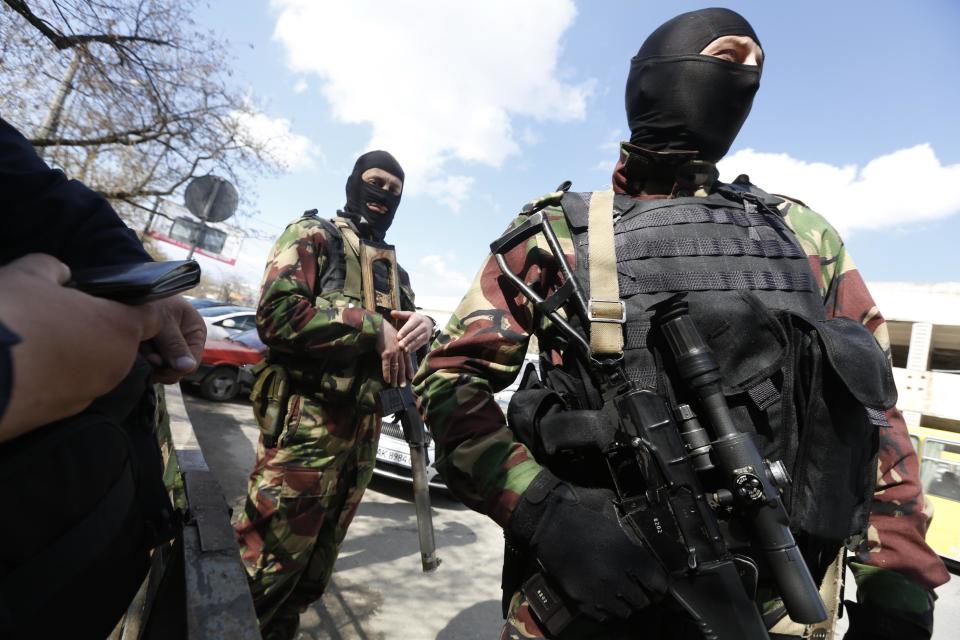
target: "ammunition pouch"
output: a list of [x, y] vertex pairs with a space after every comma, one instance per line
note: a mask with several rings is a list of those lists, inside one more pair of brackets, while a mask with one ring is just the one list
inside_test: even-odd
[[252, 371], [256, 377], [256, 381], [250, 393], [250, 399], [253, 404], [254, 417], [257, 421], [265, 448], [274, 448], [279, 440], [286, 418], [289, 400], [291, 393], [290, 376], [287, 369], [283, 365], [271, 364], [264, 361], [254, 367]]
[[377, 399], [379, 392], [386, 388], [379, 371], [379, 358], [374, 366], [371, 358], [364, 357], [326, 368], [321, 360], [296, 360], [271, 353], [265, 361], [253, 368], [252, 373], [258, 377], [250, 395], [254, 408], [254, 415], [266, 440], [275, 442], [283, 431], [290, 395], [306, 396], [320, 403], [337, 404], [351, 404], [359, 414], [371, 414], [377, 412]]

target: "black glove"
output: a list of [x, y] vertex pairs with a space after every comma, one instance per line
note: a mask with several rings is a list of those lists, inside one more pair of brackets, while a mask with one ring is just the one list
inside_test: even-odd
[[847, 601], [843, 604], [849, 617], [849, 628], [843, 640], [930, 640], [933, 629], [933, 610], [921, 613], [908, 612], [887, 607], [879, 607]]
[[666, 591], [666, 574], [652, 554], [621, 525], [614, 504], [614, 494], [610, 490], [579, 487], [563, 482], [544, 468], [524, 493], [507, 526], [507, 536], [512, 544], [529, 547], [540, 562], [546, 575], [586, 617], [602, 622], [614, 618], [626, 619], [634, 612], [647, 607], [652, 599]]

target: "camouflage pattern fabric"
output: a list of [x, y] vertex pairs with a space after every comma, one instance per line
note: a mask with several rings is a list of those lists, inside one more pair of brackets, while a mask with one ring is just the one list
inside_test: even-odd
[[[374, 393], [384, 386], [375, 342], [383, 317], [344, 296], [342, 290], [317, 291], [317, 284], [331, 263], [330, 250], [337, 245], [317, 218], [307, 214], [285, 228], [268, 257], [257, 313], [258, 331], [271, 354], [299, 364], [296, 369], [288, 365], [294, 385], [277, 448], [265, 448], [261, 437], [244, 510], [234, 524], [261, 626], [266, 630], [272, 618], [290, 621], [321, 596], [331, 576], [338, 551], [373, 472], [381, 418], [374, 411]], [[414, 300], [406, 274], [401, 270], [401, 284], [410, 301]]]
[[[528, 449], [516, 440], [492, 394], [508, 386], [518, 374], [531, 337], [536, 332], [541, 351], [554, 363], [562, 362], [562, 351], [555, 346], [549, 321], [536, 312], [529, 301], [501, 277], [501, 271], [492, 256], [486, 256], [472, 284], [418, 372], [414, 382], [437, 448], [437, 467], [450, 489], [469, 507], [486, 514], [503, 526], [509, 519], [521, 495], [541, 468]], [[918, 589], [933, 589], [949, 579], [942, 561], [923, 541], [932, 513], [920, 486], [918, 460], [900, 413], [895, 409], [888, 412], [891, 428], [882, 428], [876, 493], [870, 519], [869, 538], [857, 556], [861, 563], [902, 573]], [[828, 317], [845, 316], [865, 324], [889, 355], [889, 341], [886, 324], [838, 234], [825, 219], [799, 202], [785, 201], [780, 208], [785, 220], [800, 239], [818, 283]], [[545, 298], [563, 283], [558, 268], [542, 233], [511, 250], [505, 257], [508, 266]], [[569, 230], [559, 204], [560, 192], [549, 194], [527, 205], [526, 210], [544, 205], [543, 214], [556, 233], [569, 265], [574, 266], [575, 258]], [[620, 174], [629, 151], [623, 146], [614, 178], [615, 188], [625, 182]], [[675, 191], [674, 196], [699, 196], [706, 192], [682, 193]], [[510, 223], [509, 230], [523, 222], [523, 214]]]
[[338, 551], [373, 473], [381, 418], [375, 414], [358, 415], [351, 406], [319, 404], [308, 397], [296, 395], [290, 398], [290, 415], [280, 447], [267, 450], [260, 439], [256, 464], [250, 477], [248, 497], [243, 511], [235, 524], [241, 555], [247, 570], [258, 617], [264, 626], [276, 615], [284, 617], [300, 613], [321, 596], [331, 576]]

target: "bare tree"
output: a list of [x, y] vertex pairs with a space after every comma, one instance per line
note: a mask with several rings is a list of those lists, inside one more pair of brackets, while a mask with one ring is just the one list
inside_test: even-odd
[[212, 33], [200, 30], [192, 19], [194, 0], [1, 0], [0, 11], [0, 114], [26, 134], [44, 158], [110, 198], [125, 216], [139, 218], [155, 197], [178, 193], [192, 177], [217, 172], [242, 187], [244, 175], [271, 170], [275, 165], [264, 140], [257, 140], [244, 125], [256, 111], [251, 99], [231, 84], [225, 44]]

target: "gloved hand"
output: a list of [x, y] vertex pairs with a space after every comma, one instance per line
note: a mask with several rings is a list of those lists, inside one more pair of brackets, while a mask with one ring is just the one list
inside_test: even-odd
[[930, 591], [911, 581], [901, 573], [852, 561], [850, 567], [854, 574], [857, 585], [857, 603], [847, 601], [843, 604], [851, 622], [843, 640], [928, 640], [932, 637], [933, 625], [934, 596]]
[[865, 604], [846, 601], [844, 605], [845, 611], [849, 617], [849, 628], [843, 640], [931, 640], [933, 627], [933, 611], [918, 613], [886, 608], [874, 607]]
[[666, 590], [666, 574], [653, 556], [640, 541], [633, 538], [620, 523], [613, 501], [615, 496], [611, 490], [579, 487], [562, 481], [544, 468], [524, 493], [507, 526], [507, 536], [512, 544], [524, 546], [532, 550], [542, 566], [546, 575], [585, 616], [601, 622], [614, 618], [624, 619], [649, 605], [651, 601]]

